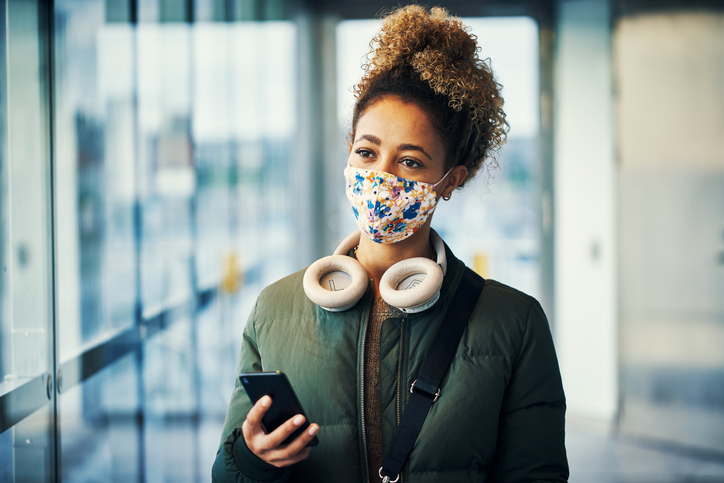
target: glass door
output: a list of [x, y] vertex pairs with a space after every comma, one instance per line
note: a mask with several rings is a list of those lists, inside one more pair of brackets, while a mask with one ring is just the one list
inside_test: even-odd
[[0, 53], [0, 63], [4, 82], [0, 83], [0, 256], [2, 268], [0, 278], [0, 445], [0, 481], [51, 481], [55, 479], [54, 362], [52, 240], [50, 148], [49, 43], [48, 7], [40, 2], [11, 1], [0, 5], [0, 37], [3, 43]]
[[289, 172], [295, 158], [296, 120], [296, 26], [275, 8], [256, 9], [221, 8], [217, 1], [0, 0], [0, 345], [0, 482], [53, 481], [208, 481], [235, 376], [244, 323], [261, 288], [307, 263], [295, 251], [301, 238], [293, 229], [297, 208], [290, 193], [296, 184]]
[[131, 7], [125, 2], [107, 2], [103, 0], [56, 0], [53, 12], [54, 169], [56, 272], [56, 320], [59, 369], [57, 386], [58, 472], [62, 481], [91, 481], [100, 478], [112, 481], [139, 481], [141, 472], [142, 392], [139, 373], [141, 340], [136, 318], [138, 285], [135, 204], [135, 155], [134, 26], [128, 22]]

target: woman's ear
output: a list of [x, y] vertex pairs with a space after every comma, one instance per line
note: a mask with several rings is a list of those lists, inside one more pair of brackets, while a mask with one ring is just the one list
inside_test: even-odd
[[451, 170], [446, 179], [443, 188], [441, 192], [443, 197], [447, 199], [451, 196], [452, 192], [464, 181], [466, 177], [468, 172], [466, 167], [462, 165], [458, 165]]

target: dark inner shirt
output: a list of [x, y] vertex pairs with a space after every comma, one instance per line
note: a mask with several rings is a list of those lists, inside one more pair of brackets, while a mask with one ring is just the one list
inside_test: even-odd
[[379, 469], [382, 465], [383, 458], [382, 451], [381, 415], [380, 398], [380, 342], [381, 326], [386, 319], [400, 315], [399, 310], [389, 305], [380, 297], [376, 297], [373, 301], [368, 321], [365, 348], [364, 381], [364, 415], [367, 449], [369, 476], [370, 483], [379, 483]]

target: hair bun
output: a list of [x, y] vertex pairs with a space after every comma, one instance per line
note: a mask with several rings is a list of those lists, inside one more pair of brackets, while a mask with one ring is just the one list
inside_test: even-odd
[[409, 64], [414, 57], [427, 50], [437, 51], [451, 61], [475, 63], [477, 48], [474, 37], [469, 34], [466, 28], [458, 18], [448, 17], [446, 9], [438, 7], [433, 8], [429, 14], [422, 6], [411, 5], [400, 9], [385, 18], [381, 29], [371, 42], [372, 55], [365, 67], [368, 73], [388, 70], [404, 64]]

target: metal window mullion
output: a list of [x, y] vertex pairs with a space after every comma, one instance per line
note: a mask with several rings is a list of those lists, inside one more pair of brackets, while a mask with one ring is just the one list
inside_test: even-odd
[[52, 374], [47, 381], [47, 396], [52, 406], [52, 428], [49, 428], [49, 439], [53, 446], [49, 452], [52, 456], [51, 468], [54, 473], [52, 480], [59, 481], [61, 473], [61, 462], [60, 411], [56, 389], [58, 385], [57, 377], [60, 369], [58, 358], [60, 353], [59, 346], [59, 338], [57, 329], [58, 313], [56, 291], [59, 284], [56, 263], [56, 248], [55, 229], [56, 223], [55, 198], [56, 194], [55, 183], [55, 77], [54, 37], [55, 33], [54, 12], [54, 1], [48, 2], [41, 2], [41, 11], [39, 16], [44, 20], [45, 28], [41, 22], [39, 30], [48, 33], [45, 44], [46, 66], [45, 70], [47, 82], [46, 91], [47, 95], [48, 165], [49, 178], [48, 203], [49, 214], [48, 219], [50, 236], [48, 249], [49, 253], [50, 286], [49, 291], [49, 340], [52, 370]]

